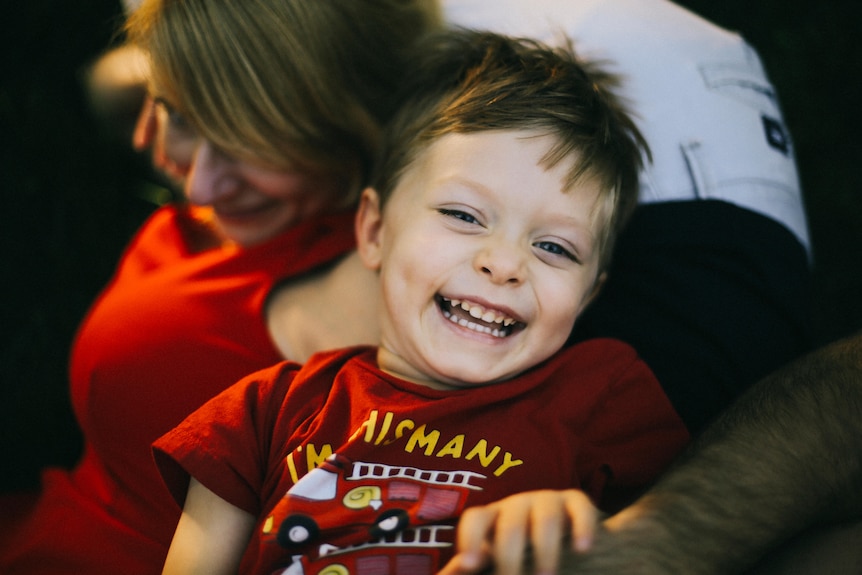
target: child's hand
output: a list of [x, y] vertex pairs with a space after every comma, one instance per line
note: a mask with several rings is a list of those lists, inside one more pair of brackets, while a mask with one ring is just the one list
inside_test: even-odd
[[456, 554], [439, 575], [455, 575], [476, 573], [493, 566], [495, 575], [513, 575], [522, 573], [527, 548], [531, 546], [535, 573], [540, 574], [551, 574], [556, 572], [563, 541], [570, 535], [574, 551], [586, 551], [591, 546], [596, 529], [603, 515], [582, 491], [572, 489], [563, 491], [545, 490], [520, 493], [485, 506], [470, 508], [463, 515], [458, 525]]

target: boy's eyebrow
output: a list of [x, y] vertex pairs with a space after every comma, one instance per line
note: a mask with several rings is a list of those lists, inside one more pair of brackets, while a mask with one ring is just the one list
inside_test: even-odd
[[[595, 239], [597, 233], [593, 231], [594, 219], [592, 210], [588, 221], [584, 221], [574, 216], [564, 213], [555, 214], [550, 220], [553, 224], [569, 227], [574, 227], [583, 232], [589, 239], [591, 246]], [[457, 176], [447, 177], [434, 181], [440, 185], [456, 184], [469, 191], [477, 193], [482, 196], [493, 198], [496, 194], [494, 190], [477, 181], [458, 175]]]

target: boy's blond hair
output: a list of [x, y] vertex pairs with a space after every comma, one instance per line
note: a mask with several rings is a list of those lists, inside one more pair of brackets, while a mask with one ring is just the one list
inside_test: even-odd
[[556, 142], [543, 160], [547, 168], [567, 159], [573, 160], [566, 184], [569, 189], [585, 177], [598, 182], [602, 193], [598, 203], [602, 225], [598, 244], [601, 270], [606, 268], [615, 238], [637, 204], [638, 176], [643, 160], [650, 158], [647, 144], [622, 104], [612, 92], [618, 81], [594, 63], [578, 60], [571, 47], [551, 48], [533, 40], [511, 38], [488, 32], [454, 30], [432, 35], [416, 47], [419, 51], [408, 80], [406, 101], [387, 129], [372, 184], [385, 202], [405, 170], [430, 143], [447, 133], [466, 133], [491, 130], [525, 130], [551, 135]]
[[204, 137], [231, 155], [280, 168], [309, 167], [343, 175], [351, 180], [351, 201], [365, 182], [373, 153], [379, 143], [380, 127], [397, 108], [396, 93], [406, 71], [408, 48], [421, 36], [440, 24], [441, 18], [436, 0], [147, 0], [129, 17], [125, 29], [129, 40], [150, 54], [153, 84]]

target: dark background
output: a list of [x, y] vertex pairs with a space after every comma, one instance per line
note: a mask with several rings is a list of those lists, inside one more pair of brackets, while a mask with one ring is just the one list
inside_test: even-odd
[[[96, 121], [83, 94], [82, 81], [85, 66], [110, 44], [120, 16], [119, 3], [107, 0], [34, 0], [4, 5], [0, 38], [0, 283], [0, 489], [34, 486], [41, 466], [48, 464], [72, 465], [79, 453], [80, 439], [69, 405], [66, 375], [68, 351], [75, 329], [93, 298], [108, 278], [128, 238], [155, 205], [147, 200], [155, 186], [146, 159], [132, 154], [126, 140]], [[795, 144], [815, 251], [812, 311], [817, 342], [827, 342], [862, 328], [862, 121], [862, 45], [855, 37], [861, 22], [857, 0], [687, 0], [680, 3], [730, 29], [739, 31], [757, 48], [778, 91]]]

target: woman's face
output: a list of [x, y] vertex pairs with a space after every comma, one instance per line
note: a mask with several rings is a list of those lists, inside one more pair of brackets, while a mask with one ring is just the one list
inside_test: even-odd
[[224, 238], [245, 247], [252, 246], [266, 241], [304, 220], [335, 208], [346, 194], [342, 178], [336, 175], [296, 168], [271, 167], [231, 156], [200, 136], [186, 120], [162, 101], [157, 100], [149, 118], [142, 117], [139, 121], [139, 131], [144, 123], [149, 123], [149, 127], [144, 129], [149, 135], [148, 142], [152, 148], [154, 165], [183, 185], [185, 195], [191, 204], [212, 208], [216, 224]]
[[219, 150], [208, 141], [202, 139], [195, 149], [185, 180], [185, 193], [191, 204], [211, 207], [217, 224], [224, 237], [246, 247], [264, 242], [307, 219], [335, 208], [344, 194], [337, 177], [307, 171], [265, 167], [232, 157]]

